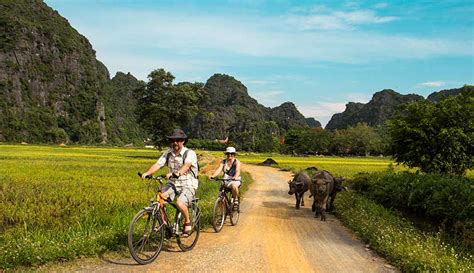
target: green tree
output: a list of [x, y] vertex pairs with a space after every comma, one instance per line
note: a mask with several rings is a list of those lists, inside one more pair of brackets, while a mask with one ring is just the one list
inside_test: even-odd
[[390, 149], [392, 154], [397, 162], [406, 164], [410, 167], [419, 167], [423, 172], [432, 173], [455, 174], [462, 174], [468, 169], [473, 167], [474, 133], [474, 91], [472, 87], [465, 87], [461, 95], [449, 97], [437, 103], [426, 101], [407, 104], [402, 112], [389, 122], [389, 133], [391, 137]]
[[286, 153], [307, 154], [324, 154], [328, 153], [331, 144], [332, 136], [331, 132], [328, 131], [321, 128], [302, 128], [298, 129], [290, 129], [285, 136], [285, 144], [282, 150]]
[[383, 145], [381, 143], [381, 137], [377, 130], [373, 127], [369, 126], [365, 123], [359, 123], [354, 127], [350, 127], [347, 129], [337, 130], [334, 135], [332, 146], [333, 153], [341, 155], [357, 155], [362, 156], [372, 154], [382, 154]]
[[199, 103], [202, 96], [202, 84], [184, 83], [180, 83], [177, 85], [173, 85], [174, 76], [163, 69], [158, 69], [151, 72], [148, 76], [148, 82], [144, 88], [140, 91], [141, 95], [137, 111], [139, 122], [148, 132], [155, 143], [163, 143], [166, 139], [166, 135], [170, 133], [174, 128], [182, 128], [186, 126], [196, 114], [199, 110]]

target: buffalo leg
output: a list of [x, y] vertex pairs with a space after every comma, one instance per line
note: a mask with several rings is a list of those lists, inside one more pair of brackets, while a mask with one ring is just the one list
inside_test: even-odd
[[325, 209], [323, 208], [321, 208], [321, 221], [326, 221], [326, 216]]
[[315, 218], [317, 218], [320, 214], [320, 209], [319, 204], [317, 207], [316, 205], [315, 212]]
[[304, 193], [305, 192], [301, 193], [301, 206], [304, 206]]
[[320, 210], [321, 216], [321, 221], [326, 221], [326, 207], [329, 200], [328, 197], [329, 199], [328, 195], [323, 201], [321, 204]]
[[316, 202], [314, 197], [312, 207], [312, 212], [315, 212], [316, 210]]
[[296, 207], [295, 205], [296, 209], [298, 209], [300, 208], [300, 200], [299, 193], [296, 192], [295, 194], [296, 202]]

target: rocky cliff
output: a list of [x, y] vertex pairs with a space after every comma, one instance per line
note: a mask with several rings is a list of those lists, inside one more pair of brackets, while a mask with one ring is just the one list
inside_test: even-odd
[[207, 98], [200, 114], [196, 116], [189, 128], [193, 136], [198, 138], [215, 139], [215, 138], [222, 139], [228, 137], [234, 141], [239, 142], [253, 143], [259, 139], [267, 139], [276, 138], [290, 128], [299, 127], [308, 127], [304, 116], [298, 111], [293, 103], [287, 102], [275, 108], [269, 108], [259, 104], [256, 100], [249, 96], [247, 89], [242, 83], [229, 75], [220, 74], [216, 74], [209, 78], [204, 86], [204, 90]]
[[346, 110], [342, 113], [335, 114], [328, 123], [325, 128], [330, 130], [339, 129], [345, 129], [352, 126], [352, 127], [362, 122], [367, 124], [370, 126], [374, 126], [382, 123], [393, 115], [398, 107], [403, 104], [412, 101], [424, 100], [425, 99], [421, 96], [413, 94], [406, 95], [402, 95], [390, 89], [386, 89], [375, 93], [370, 101], [366, 104], [349, 102], [346, 106]]
[[465, 90], [469, 92], [474, 92], [474, 86], [466, 85], [464, 87], [460, 88], [449, 89], [443, 90], [436, 92], [434, 92], [427, 97], [427, 100], [429, 100], [434, 102], [438, 102], [443, 99], [449, 96], [452, 96], [457, 95], [463, 91]]
[[[5, 0], [0, 2], [0, 141], [16, 142], [20, 141], [46, 143], [68, 142], [83, 143], [110, 143], [110, 137], [120, 142], [130, 140], [128, 136], [122, 139], [123, 134], [117, 132], [122, 124], [116, 114], [110, 114], [116, 101], [106, 99], [112, 92], [113, 82], [109, 83], [109, 74], [107, 68], [96, 59], [95, 52], [88, 40], [74, 29], [69, 22], [41, 1], [21, 1]], [[120, 113], [123, 117], [127, 118], [128, 113]], [[115, 120], [107, 121], [113, 115]]]

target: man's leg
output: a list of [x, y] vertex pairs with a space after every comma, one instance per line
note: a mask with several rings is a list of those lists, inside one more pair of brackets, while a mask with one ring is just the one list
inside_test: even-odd
[[189, 213], [188, 206], [190, 206], [194, 196], [194, 189], [184, 188], [180, 195], [177, 199], [176, 203], [178, 208], [184, 216], [185, 222], [184, 228], [184, 232], [190, 234], [188, 233], [192, 230], [192, 226], [190, 224], [191, 222]]
[[[162, 198], [167, 199], [171, 196], [171, 194], [173, 195], [172, 198], [174, 198], [174, 192], [172, 194], [172, 188], [166, 185], [163, 188], [163, 192], [161, 194]], [[163, 223], [168, 224], [168, 219], [165, 219], [165, 215], [166, 215], [164, 211], [164, 207], [161, 207], [160, 205], [160, 210], [163, 222]]]
[[190, 221], [189, 213], [188, 209], [187, 204], [179, 199], [178, 199], [176, 203], [178, 208], [183, 215], [185, 219], [185, 223], [189, 223]]

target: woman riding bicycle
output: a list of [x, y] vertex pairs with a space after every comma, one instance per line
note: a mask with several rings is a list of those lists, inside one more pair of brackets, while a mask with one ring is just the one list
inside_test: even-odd
[[231, 189], [234, 202], [234, 204], [238, 204], [239, 188], [241, 184], [241, 180], [242, 180], [240, 175], [241, 163], [236, 157], [237, 153], [235, 147], [227, 147], [225, 153], [226, 159], [222, 160], [219, 166], [210, 178], [213, 179], [222, 171], [224, 174], [224, 179], [229, 179], [224, 186]]

